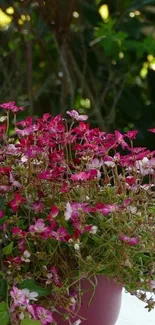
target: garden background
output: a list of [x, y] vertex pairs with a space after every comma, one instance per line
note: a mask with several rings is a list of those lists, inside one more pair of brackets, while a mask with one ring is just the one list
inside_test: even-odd
[[103, 130], [112, 131], [116, 129], [123, 131], [139, 129], [138, 143], [154, 148], [154, 136], [147, 132], [147, 129], [155, 126], [155, 0], [109, 0], [105, 1], [97, 0], [34, 0], [0, 0], [0, 102], [15, 100], [17, 104], [26, 107], [24, 114], [37, 116], [49, 111], [54, 115], [74, 108], [89, 115], [89, 122], [94, 126], [98, 126]]

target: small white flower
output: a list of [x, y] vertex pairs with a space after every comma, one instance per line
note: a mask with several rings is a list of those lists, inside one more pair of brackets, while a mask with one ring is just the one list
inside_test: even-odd
[[128, 206], [127, 209], [131, 214], [136, 214], [137, 210], [137, 207], [133, 206]]
[[25, 250], [23, 254], [24, 258], [29, 258], [31, 255], [31, 253], [27, 250]]
[[38, 297], [38, 293], [36, 292], [31, 292], [26, 288], [21, 290], [23, 291], [24, 294], [26, 296], [24, 297], [30, 300], [37, 301], [36, 297], [37, 298]]
[[103, 164], [103, 162], [100, 162], [99, 159], [95, 158], [94, 158], [88, 166], [90, 170], [90, 167], [92, 169], [96, 168], [100, 168]]
[[90, 232], [92, 234], [96, 234], [96, 233], [98, 229], [98, 227], [96, 226], [92, 226], [92, 228]]
[[65, 218], [66, 221], [70, 219], [72, 215], [73, 210], [71, 205], [68, 201], [66, 205], [66, 210], [64, 214]]
[[75, 243], [77, 244], [74, 244], [74, 248], [75, 250], [79, 250], [80, 248], [79, 244]]
[[74, 325], [80, 325], [81, 324], [81, 320], [79, 319], [72, 324]]
[[47, 273], [47, 275], [46, 275], [48, 279], [49, 279], [53, 278], [53, 274], [51, 273]]
[[97, 179], [99, 180], [101, 177], [101, 173], [98, 169], [97, 171]]
[[73, 297], [71, 297], [70, 302], [73, 306], [76, 302], [76, 299]]
[[115, 163], [112, 161], [105, 161], [104, 164], [108, 167], [114, 168], [115, 167]]
[[144, 157], [142, 160], [142, 162], [143, 166], [148, 164], [149, 160], [147, 157]]
[[28, 250], [25, 250], [22, 257], [21, 256], [21, 260], [28, 263], [29, 262], [30, 262], [29, 256], [30, 258], [31, 254]]
[[19, 315], [19, 319], [22, 320], [23, 320], [25, 316], [23, 312], [22, 311]]

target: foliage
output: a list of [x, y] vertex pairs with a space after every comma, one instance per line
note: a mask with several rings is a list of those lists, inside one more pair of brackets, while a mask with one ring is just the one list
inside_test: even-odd
[[[42, 118], [33, 119], [29, 117], [17, 123], [17, 111], [23, 111], [22, 107], [16, 106], [14, 102], [0, 104], [4, 111], [5, 123], [0, 124], [0, 194], [3, 199], [3, 207], [0, 211], [0, 217], [3, 222], [0, 226], [1, 257], [0, 272], [1, 276], [0, 287], [0, 296], [3, 300], [0, 304], [0, 320], [4, 319], [4, 325], [11, 324], [38, 324], [45, 325], [52, 324], [60, 311], [72, 319], [80, 305], [82, 292], [79, 288], [81, 279], [86, 278], [91, 281], [91, 277], [101, 274], [121, 284], [130, 292], [146, 303], [149, 310], [153, 308], [155, 304], [153, 297], [155, 285], [154, 221], [155, 201], [154, 183], [155, 167], [155, 151], [151, 151], [143, 147], [135, 147], [134, 142], [138, 131], [106, 133], [96, 128], [91, 128], [86, 122], [88, 115], [81, 115], [75, 110], [67, 111], [67, 115], [72, 119], [69, 123], [60, 115], [53, 117], [48, 113], [44, 114]], [[13, 116], [15, 133], [13, 138], [10, 133], [10, 116]], [[152, 292], [151, 298], [147, 298], [145, 291]], [[155, 134], [155, 129], [149, 130]]]
[[5, 302], [1, 302], [0, 305], [0, 316], [1, 324], [4, 325], [8, 325], [9, 321], [9, 314], [8, 310], [7, 305]]
[[[155, 41], [154, 19], [155, 5], [154, 0], [123, 0], [118, 1], [72, 0], [67, 1], [61, 0], [31, 1], [1, 0], [0, 7], [3, 12], [3, 25], [1, 25], [0, 36], [1, 52], [0, 65], [2, 77], [0, 82], [1, 90], [1, 100], [9, 100], [16, 99], [19, 104], [27, 107], [27, 114], [40, 115], [48, 111], [54, 115], [74, 107], [83, 113], [88, 114], [91, 122], [94, 126], [99, 125], [102, 130], [112, 131], [117, 128], [124, 131], [135, 129], [139, 129], [138, 142], [148, 145], [153, 146], [153, 136], [146, 134], [146, 128], [155, 125], [155, 98], [154, 93], [155, 75], [154, 71]], [[4, 19], [4, 12], [10, 20]], [[152, 55], [152, 62], [148, 60]], [[104, 12], [100, 10], [103, 5]]]

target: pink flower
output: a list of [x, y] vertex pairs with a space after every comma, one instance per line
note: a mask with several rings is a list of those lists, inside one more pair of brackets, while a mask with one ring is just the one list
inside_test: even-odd
[[6, 128], [6, 124], [1, 124], [0, 127], [0, 137], [2, 138], [4, 131], [5, 133]]
[[96, 169], [92, 169], [90, 170], [85, 172], [81, 172], [76, 174], [71, 175], [71, 179], [74, 181], [84, 181], [93, 179], [97, 177], [98, 175], [98, 171]]
[[45, 223], [43, 219], [38, 219], [35, 223], [35, 225], [31, 225], [29, 228], [30, 233], [31, 232], [34, 232], [41, 233], [47, 230], [47, 226], [46, 228]]
[[125, 208], [129, 206], [132, 200], [131, 198], [126, 198], [128, 199], [125, 199], [123, 203], [123, 207]]
[[100, 168], [103, 164], [104, 163], [98, 160], [100, 159], [95, 158], [93, 159], [92, 160], [89, 164], [89, 168], [93, 169], [98, 168]]
[[131, 186], [135, 184], [135, 180], [136, 181], [134, 176], [127, 176], [125, 179], [126, 183]]
[[12, 297], [14, 301], [14, 305], [17, 306], [24, 305], [25, 303], [25, 296], [22, 290], [20, 290], [15, 286], [13, 286], [13, 288], [10, 292], [10, 296]]
[[150, 175], [154, 173], [154, 171], [151, 164], [150, 165], [150, 161], [147, 157], [143, 157], [143, 159], [142, 160], [138, 160], [135, 162], [135, 166], [137, 170], [138, 170], [141, 175], [145, 176], [150, 174]]
[[10, 167], [0, 167], [0, 174], [5, 175], [9, 175], [10, 171], [11, 173], [12, 168]]
[[58, 241], [60, 241], [65, 242], [66, 240], [67, 235], [68, 237], [68, 233], [66, 229], [62, 227], [60, 227], [56, 230], [58, 231], [51, 231], [51, 234], [49, 234], [49, 238], [50, 236], [50, 235]]
[[47, 170], [39, 174], [39, 179], [44, 180], [52, 180], [56, 179], [62, 175], [64, 173], [65, 169], [64, 167], [56, 167], [52, 170]]
[[33, 305], [32, 305], [28, 302], [26, 300], [26, 304], [25, 305], [27, 310], [33, 318], [34, 319], [36, 319], [35, 312]]
[[22, 231], [19, 227], [13, 227], [12, 229], [12, 233], [13, 235], [17, 235], [23, 238], [27, 236], [27, 232], [26, 231]]
[[35, 311], [37, 317], [41, 322], [42, 325], [46, 325], [51, 324], [55, 321], [54, 320], [51, 312], [40, 306], [36, 306]]
[[16, 211], [17, 213], [18, 209], [23, 202], [25, 202], [25, 199], [18, 193], [16, 193], [13, 200], [10, 201], [9, 204], [11, 208], [15, 213]]
[[151, 128], [153, 129], [148, 129], [149, 132], [155, 133], [155, 128]]
[[136, 138], [138, 131], [136, 130], [132, 130], [134, 131], [128, 131], [126, 134], [127, 137], [131, 140], [137, 139]]
[[37, 213], [42, 212], [44, 207], [43, 203], [39, 201], [37, 202], [32, 203], [32, 210], [36, 212]]
[[124, 235], [120, 235], [119, 238], [120, 240], [130, 245], [131, 246], [137, 245], [139, 243], [139, 239], [136, 237], [129, 237]]
[[21, 257], [17, 256], [18, 257], [9, 257], [7, 258], [7, 262], [10, 264], [20, 265], [22, 262]]
[[114, 168], [116, 164], [115, 163], [114, 159], [110, 156], [105, 156], [104, 159], [104, 163], [107, 167]]
[[59, 212], [59, 211], [55, 205], [54, 204], [51, 208], [51, 210], [49, 214], [48, 219], [49, 221], [49, 217], [51, 219], [57, 217], [57, 216]]
[[24, 107], [19, 107], [15, 105], [15, 101], [11, 101], [11, 102], [4, 103], [0, 105], [0, 106], [6, 110], [7, 111], [8, 110], [9, 112], [9, 110], [13, 112], [13, 113], [17, 113], [19, 111], [23, 111], [24, 109]]
[[116, 129], [115, 134], [115, 135], [117, 142], [117, 143], [121, 145], [123, 149], [126, 148], [130, 147], [128, 145], [124, 140], [124, 135], [123, 135], [118, 131]]
[[71, 110], [73, 111], [67, 111], [66, 114], [67, 114], [75, 120], [78, 121], [84, 121], [88, 119], [88, 116], [86, 115], [79, 115], [79, 113], [75, 110]]
[[79, 181], [88, 180], [89, 179], [89, 175], [88, 172], [80, 172], [80, 173], [72, 175], [71, 178], [73, 181]]
[[103, 213], [103, 215], [108, 215], [110, 213], [115, 212], [119, 210], [119, 208], [117, 204], [109, 204], [97, 203], [95, 206], [95, 208]]
[[78, 127], [77, 127], [73, 129], [72, 128], [72, 132], [76, 132], [76, 134], [80, 135], [80, 136], [84, 134], [86, 135], [86, 132], [88, 132], [90, 125], [88, 124], [83, 123], [85, 122], [80, 122]]
[[38, 131], [38, 127], [36, 125], [32, 125], [32, 126], [26, 128], [22, 130], [16, 127], [15, 132], [16, 130], [16, 134], [25, 137], [23, 136], [28, 136], [34, 132], [37, 132]]
[[0, 108], [1, 107], [7, 110], [12, 110], [15, 106], [15, 101], [11, 101], [9, 102], [5, 102], [7, 103], [0, 104]]
[[[18, 247], [21, 253], [23, 254], [26, 250], [25, 240], [24, 239], [20, 239], [18, 242]], [[23, 260], [23, 259], [22, 258], [22, 260]]]

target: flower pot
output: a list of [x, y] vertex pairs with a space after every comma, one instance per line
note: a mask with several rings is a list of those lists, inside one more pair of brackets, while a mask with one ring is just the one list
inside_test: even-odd
[[[58, 323], [58, 325], [62, 325], [75, 324], [76, 320], [81, 319], [81, 325], [112, 325], [116, 324], [118, 317], [121, 305], [122, 290], [122, 286], [113, 282], [105, 277], [99, 275], [97, 278], [97, 283], [96, 290], [93, 296], [93, 287], [89, 280], [82, 280], [81, 285], [82, 289], [84, 292], [82, 299], [82, 303], [77, 316], [73, 318], [70, 318], [70, 324], [68, 320], [62, 320], [60, 316], [56, 315], [55, 319]], [[91, 301], [90, 307], [89, 304], [90, 299]]]

